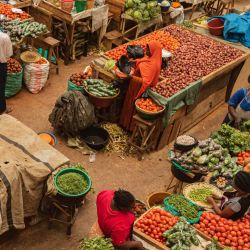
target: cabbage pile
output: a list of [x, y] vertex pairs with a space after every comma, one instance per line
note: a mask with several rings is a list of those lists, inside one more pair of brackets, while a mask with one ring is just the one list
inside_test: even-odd
[[151, 0], [126, 0], [126, 5], [125, 3], [126, 9], [126, 14], [130, 16], [139, 21], [146, 21], [156, 17], [161, 13], [161, 9], [157, 1]]

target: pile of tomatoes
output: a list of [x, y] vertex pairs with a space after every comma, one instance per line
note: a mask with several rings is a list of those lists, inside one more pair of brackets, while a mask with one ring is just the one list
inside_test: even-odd
[[208, 236], [217, 240], [223, 245], [232, 247], [233, 250], [250, 250], [250, 216], [248, 215], [244, 216], [241, 220], [235, 221], [228, 219], [223, 218], [213, 213], [203, 212], [203, 213], [200, 219], [200, 223], [195, 225], [196, 228], [201, 231]]
[[136, 102], [136, 104], [137, 106], [142, 109], [146, 111], [153, 112], [158, 112], [162, 110], [163, 108], [163, 107], [158, 105], [150, 98], [142, 98], [140, 99]]
[[239, 153], [237, 157], [238, 163], [242, 165], [244, 165], [244, 162], [246, 158], [250, 158], [250, 151], [244, 151], [240, 153]]
[[31, 17], [28, 13], [25, 12], [21, 13], [13, 13], [12, 10], [13, 6], [9, 4], [0, 3], [0, 14], [4, 15], [10, 19], [15, 20], [13, 19], [18, 19], [23, 20], [27, 19]]
[[175, 225], [178, 220], [178, 218], [173, 216], [169, 213], [162, 209], [158, 208], [154, 208], [149, 211], [143, 215], [135, 225], [135, 227], [139, 230], [157, 241], [165, 244], [166, 240], [162, 236], [163, 232], [164, 232], [169, 229], [170, 229]]
[[105, 53], [105, 55], [117, 61], [122, 55], [127, 54], [127, 46], [130, 45], [138, 45], [144, 48], [145, 51], [146, 47], [146, 46], [149, 42], [154, 40], [159, 42], [163, 48], [167, 50], [172, 52], [178, 48], [180, 47], [180, 43], [173, 37], [167, 32], [163, 31], [155, 31], [137, 40], [127, 43]]

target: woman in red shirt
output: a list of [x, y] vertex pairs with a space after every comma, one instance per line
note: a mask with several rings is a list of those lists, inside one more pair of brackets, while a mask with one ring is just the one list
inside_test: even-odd
[[123, 190], [114, 191], [106, 190], [99, 193], [96, 202], [97, 208], [98, 222], [100, 227], [102, 231], [105, 236], [112, 239], [113, 245], [118, 248], [125, 249], [133, 249], [131, 248], [139, 249], [143, 249], [142, 243], [138, 241], [131, 241], [130, 237], [133, 224], [135, 220], [135, 216], [131, 211], [135, 203], [135, 199], [133, 195], [127, 191]]

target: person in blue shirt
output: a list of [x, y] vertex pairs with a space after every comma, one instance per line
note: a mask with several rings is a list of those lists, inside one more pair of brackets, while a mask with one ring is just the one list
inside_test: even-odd
[[[228, 110], [229, 112], [227, 116], [224, 121], [224, 123], [227, 123], [237, 128], [238, 128], [241, 122], [246, 120], [250, 120], [250, 87], [248, 88], [242, 88], [240, 89], [229, 99], [228, 104]], [[249, 74], [248, 81], [250, 85], [250, 76]]]

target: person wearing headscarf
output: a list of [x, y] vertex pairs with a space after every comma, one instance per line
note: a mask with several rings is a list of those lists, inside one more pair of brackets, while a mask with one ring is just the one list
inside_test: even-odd
[[243, 217], [248, 210], [250, 205], [250, 174], [246, 172], [242, 171], [240, 171], [235, 175], [234, 180], [234, 184], [233, 186], [235, 190], [235, 192], [226, 192], [224, 193], [222, 198], [221, 199], [221, 203], [220, 207], [218, 206], [216, 201], [215, 200], [217, 197], [208, 196], [207, 201], [212, 205], [214, 210], [218, 215], [222, 217], [227, 218], [234, 220], [241, 219], [239, 218]]
[[126, 95], [120, 119], [120, 124], [126, 129], [131, 131], [133, 127], [132, 120], [133, 116], [135, 113], [135, 109], [134, 104], [135, 100], [141, 96], [148, 88], [153, 87], [158, 83], [161, 69], [162, 61], [162, 51], [161, 44], [156, 41], [150, 41], [147, 45], [146, 56], [141, 59], [135, 59], [135, 73], [132, 77]]

